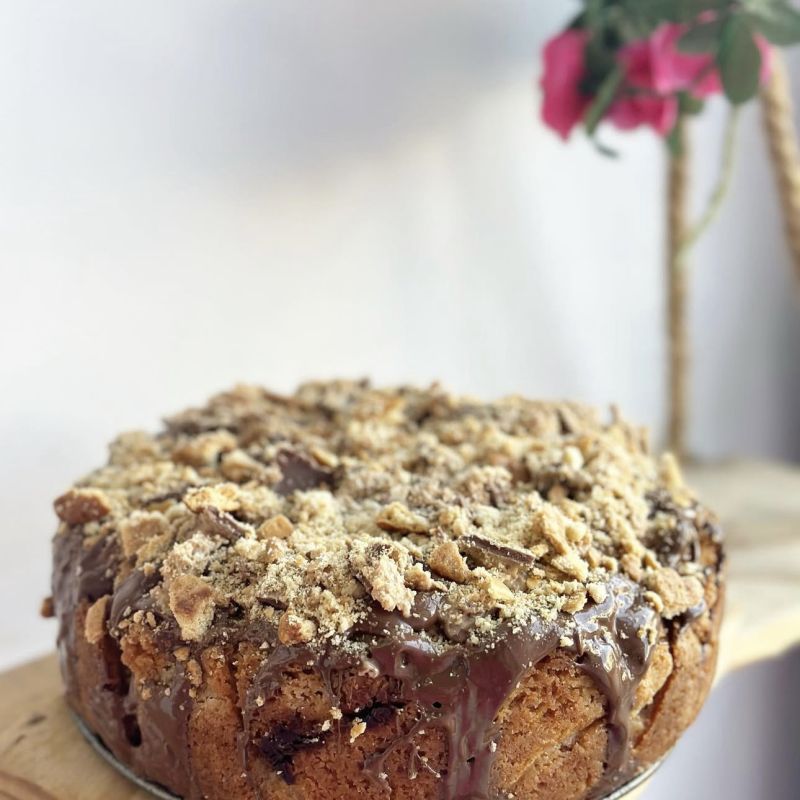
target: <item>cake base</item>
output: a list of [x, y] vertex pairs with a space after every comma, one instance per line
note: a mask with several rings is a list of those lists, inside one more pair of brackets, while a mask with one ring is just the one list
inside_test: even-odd
[[[103, 743], [91, 730], [78, 715], [72, 713], [71, 715], [78, 729], [95, 751], [110, 765], [130, 781], [160, 800], [181, 800], [180, 798], [156, 784], [143, 779], [113, 755]], [[626, 784], [600, 800], [635, 800], [643, 790], [651, 777], [663, 763], [663, 759], [642, 772]]]

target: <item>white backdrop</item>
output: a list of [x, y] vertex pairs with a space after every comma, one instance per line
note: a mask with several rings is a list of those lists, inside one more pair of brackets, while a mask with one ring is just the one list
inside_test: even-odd
[[[660, 434], [663, 420], [663, 146], [647, 133], [610, 138], [623, 154], [617, 161], [604, 159], [579, 137], [566, 148], [537, 122], [535, 85], [541, 44], [566, 18], [572, 2], [458, 0], [380, 4], [331, 0], [323, 4], [194, 0], [113, 4], [97, 0], [0, 2], [0, 393], [1, 607], [19, 610], [0, 619], [0, 666], [51, 648], [54, 627], [28, 614], [46, 592], [52, 497], [104, 457], [104, 443], [120, 429], [155, 426], [158, 417], [241, 379], [287, 389], [309, 375], [372, 375], [377, 381], [443, 381], [457, 389], [485, 395], [516, 392], [616, 403]], [[702, 456], [748, 453], [785, 457], [799, 456], [800, 318], [755, 107], [744, 114], [739, 167], [723, 216], [695, 254], [693, 333], [696, 345], [692, 440]], [[778, 745], [788, 733], [747, 699], [747, 735], [763, 747], [743, 747], [738, 766], [755, 779], [733, 781], [729, 798], [761, 797], [769, 779], [788, 781]], [[699, 201], [713, 182], [724, 108], [716, 103], [696, 131], [696, 193]], [[727, 751], [738, 748], [729, 705], [740, 695], [725, 686], [701, 724], [704, 748], [724, 725]], [[786, 686], [793, 666], [788, 662], [737, 679], [748, 698]], [[682, 761], [668, 767], [673, 788]]]

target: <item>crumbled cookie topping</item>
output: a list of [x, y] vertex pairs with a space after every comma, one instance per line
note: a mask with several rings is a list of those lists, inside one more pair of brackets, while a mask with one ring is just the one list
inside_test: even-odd
[[91, 644], [97, 644], [105, 635], [106, 631], [105, 626], [110, 598], [111, 599], [109, 595], [104, 595], [90, 606], [87, 611], [84, 626], [84, 634], [87, 641]]
[[[646, 597], [665, 619], [672, 619], [702, 603], [701, 565], [696, 560], [698, 529], [712, 522], [683, 484], [673, 459], [656, 464], [648, 454], [645, 433], [616, 416], [603, 423], [592, 410], [574, 404], [537, 402], [513, 397], [490, 403], [450, 396], [439, 388], [378, 390], [363, 382], [308, 383], [288, 398], [247, 386], [216, 396], [206, 406], [171, 417], [160, 434], [128, 433], [112, 443], [109, 462], [59, 498], [54, 505], [64, 530], [81, 525], [86, 541], [115, 537], [122, 559], [117, 581], [136, 570], [153, 577], [146, 588], [157, 601], [164, 624], [174, 626], [186, 643], [209, 636], [216, 616], [273, 626], [283, 644], [343, 642], [348, 631], [375, 608], [410, 618], [419, 592], [445, 592], [448, 622], [472, 618], [476, 632], [486, 634], [501, 620], [576, 614], [589, 603], [603, 603], [610, 575], [621, 572], [647, 589]], [[96, 639], [106, 624], [107, 601], [98, 601], [87, 617], [86, 637]]]

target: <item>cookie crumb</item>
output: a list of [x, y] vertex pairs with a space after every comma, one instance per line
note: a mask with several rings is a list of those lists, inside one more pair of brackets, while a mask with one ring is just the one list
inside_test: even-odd
[[433, 549], [428, 557], [428, 566], [432, 572], [457, 583], [464, 583], [470, 578], [470, 571], [466, 561], [454, 541], [447, 541], [438, 545]]
[[111, 598], [111, 595], [104, 595], [92, 604], [87, 610], [86, 615], [84, 629], [84, 636], [89, 643], [95, 645], [99, 643], [107, 635], [106, 624]]
[[210, 626], [214, 616], [215, 606], [212, 588], [201, 578], [189, 574], [176, 576], [172, 581], [169, 590], [169, 606], [180, 628], [182, 638], [187, 641], [196, 641], [202, 638]]
[[293, 526], [290, 520], [281, 513], [268, 519], [261, 524], [255, 533], [259, 538], [264, 539], [272, 538], [285, 539], [289, 537], [293, 531]]
[[366, 722], [357, 718], [356, 719], [350, 729], [350, 744], [352, 744], [366, 731], [367, 727]]

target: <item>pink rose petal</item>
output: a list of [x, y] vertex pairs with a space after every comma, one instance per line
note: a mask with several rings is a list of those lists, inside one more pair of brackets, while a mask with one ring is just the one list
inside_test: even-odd
[[559, 133], [562, 138], [566, 140], [575, 126], [581, 121], [591, 101], [581, 90], [580, 85], [585, 76], [585, 65], [584, 50], [588, 36], [585, 31], [570, 29], [549, 40], [543, 51], [544, 69], [541, 85], [543, 93], [542, 118], [547, 125]]

